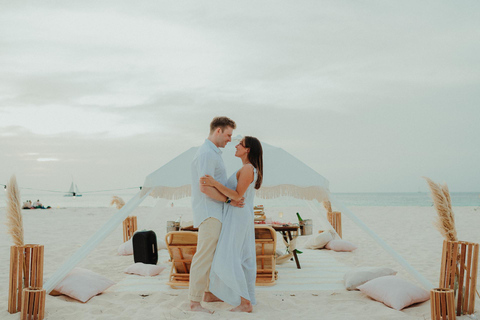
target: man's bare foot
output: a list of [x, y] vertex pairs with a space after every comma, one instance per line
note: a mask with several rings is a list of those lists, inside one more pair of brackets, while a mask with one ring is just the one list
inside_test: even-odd
[[202, 307], [200, 303], [201, 302], [191, 301], [190, 302], [190, 310], [193, 311], [199, 312], [203, 312], [207, 313], [212, 314], [213, 312], [207, 309]]
[[244, 299], [242, 296], [241, 300], [241, 304], [238, 306], [230, 310], [232, 312], [245, 312], [250, 313], [253, 311], [253, 307], [250, 302], [251, 301]]
[[205, 292], [203, 301], [206, 302], [222, 302], [224, 301], [220, 299], [213, 294], [214, 293], [209, 292]]

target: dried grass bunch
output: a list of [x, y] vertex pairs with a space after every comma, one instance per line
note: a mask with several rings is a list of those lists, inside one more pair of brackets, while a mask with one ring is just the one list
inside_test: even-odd
[[14, 245], [20, 246], [24, 245], [24, 232], [22, 215], [21, 211], [20, 196], [20, 192], [17, 183], [15, 175], [13, 175], [10, 180], [7, 186], [7, 202], [6, 219], [7, 233], [11, 235], [13, 239]]
[[121, 209], [125, 204], [124, 200], [120, 197], [116, 196], [114, 196], [113, 195], [112, 200], [110, 205], [116, 205], [117, 210], [118, 209]]
[[323, 200], [323, 205], [327, 211], [327, 213], [330, 212], [332, 212], [331, 202], [327, 200], [325, 200], [324, 202]]
[[448, 187], [446, 184], [441, 185], [434, 182], [430, 179], [426, 177], [424, 177], [428, 184], [431, 190], [431, 195], [433, 200], [434, 206], [437, 212], [438, 216], [434, 224], [439, 231], [446, 240], [451, 241], [458, 241], [457, 234], [455, 226], [455, 221], [454, 214], [452, 208], [451, 200]]

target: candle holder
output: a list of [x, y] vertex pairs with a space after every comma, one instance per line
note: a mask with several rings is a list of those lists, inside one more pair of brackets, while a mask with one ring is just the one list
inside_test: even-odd
[[462, 241], [450, 241], [444, 240], [443, 245], [439, 287], [452, 289], [454, 291], [456, 312], [457, 316], [474, 313], [475, 305], [475, 295], [477, 279], [478, 264], [479, 244]]
[[10, 255], [9, 293], [8, 302], [8, 313], [15, 313], [21, 310], [23, 288], [34, 287], [39, 288], [43, 287], [44, 245], [33, 244], [29, 244], [21, 246], [11, 246]]

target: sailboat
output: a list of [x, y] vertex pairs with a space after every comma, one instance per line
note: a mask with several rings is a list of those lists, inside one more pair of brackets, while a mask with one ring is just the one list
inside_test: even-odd
[[72, 181], [70, 188], [67, 194], [63, 195], [66, 197], [81, 197], [82, 195], [79, 190], [77, 185]]

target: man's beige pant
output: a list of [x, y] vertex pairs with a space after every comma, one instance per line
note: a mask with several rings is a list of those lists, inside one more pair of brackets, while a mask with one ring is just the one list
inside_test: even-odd
[[205, 291], [208, 291], [210, 269], [221, 230], [222, 224], [220, 221], [215, 218], [208, 218], [199, 225], [198, 231], [197, 250], [193, 258], [190, 272], [189, 289], [189, 300], [199, 302], [202, 300]]

